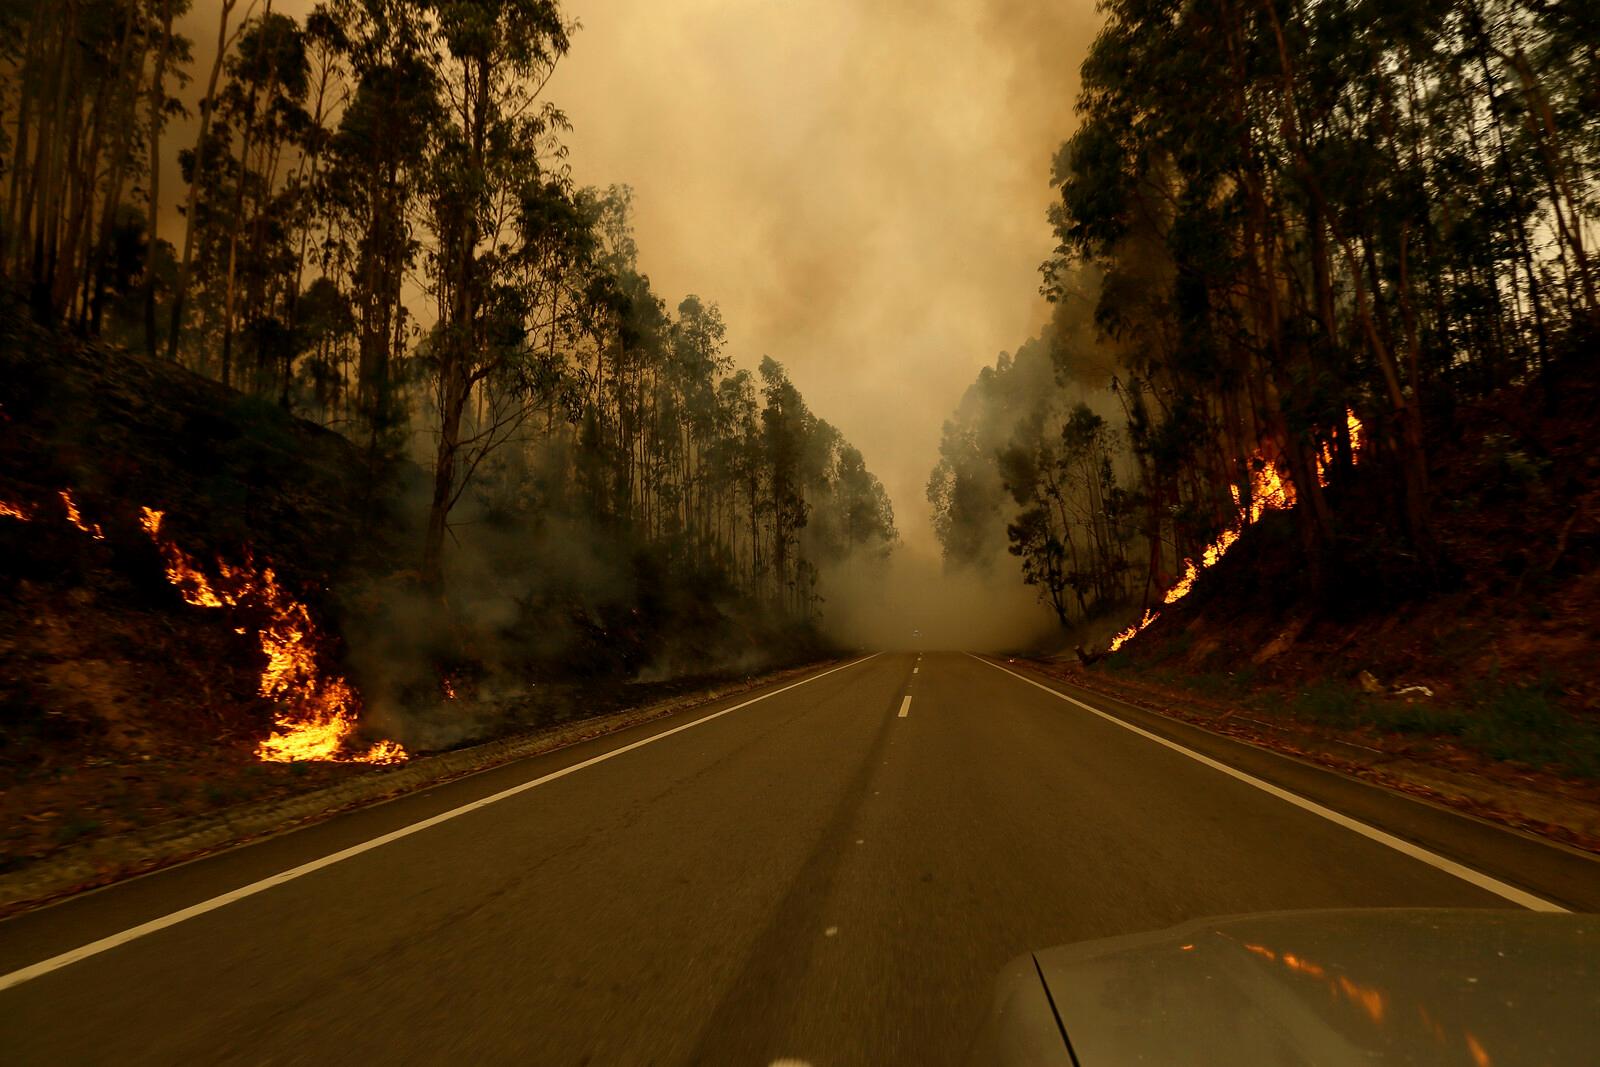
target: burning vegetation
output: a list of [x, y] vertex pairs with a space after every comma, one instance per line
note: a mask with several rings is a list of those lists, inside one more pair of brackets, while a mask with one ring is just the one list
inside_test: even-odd
[[63, 504], [68, 522], [80, 531], [90, 535], [93, 539], [103, 541], [106, 537], [100, 524], [86, 524], [70, 491], [61, 489], [59, 496]]
[[[305, 605], [285, 592], [270, 567], [258, 569], [249, 563], [238, 567], [218, 560], [216, 579], [210, 579], [192, 558], [162, 533], [163, 511], [143, 507], [139, 522], [162, 556], [166, 577], [188, 604], [206, 608], [230, 608], [260, 619], [254, 629], [266, 662], [260, 676], [258, 693], [275, 705], [275, 730], [255, 748], [258, 759], [270, 762], [327, 761], [385, 764], [405, 761], [407, 751], [395, 741], [380, 740], [363, 751], [352, 751], [360, 712], [360, 700], [347, 679], [319, 668], [318, 650], [325, 642]], [[86, 522], [70, 490], [58, 492], [69, 524], [99, 542], [107, 539], [101, 524]], [[33, 522], [39, 510], [9, 499], [0, 503], [0, 517], [23, 522]], [[238, 626], [239, 634], [250, 632], [248, 627]]]
[[[1242, 501], [1237, 486], [1231, 487], [1237, 521], [1203, 549], [1198, 558], [1185, 560], [1182, 576], [1164, 593], [1163, 604], [1171, 605], [1188, 596], [1202, 572], [1215, 566], [1239, 539], [1244, 529], [1260, 520], [1269, 511], [1285, 510], [1295, 506], [1297, 499], [1293, 483], [1276, 464], [1257, 451], [1251, 459], [1251, 492], [1248, 506]], [[1160, 618], [1160, 613], [1147, 608], [1141, 620], [1113, 637], [1107, 651], [1116, 652], [1139, 633]], [[1353, 412], [1347, 412], [1347, 430], [1353, 461], [1358, 457], [1363, 425]], [[1328, 444], [1318, 457], [1317, 474], [1319, 484], [1326, 486], [1334, 460], [1333, 448]]]
[[248, 563], [238, 567], [219, 560], [214, 583], [172, 539], [161, 536], [163, 512], [143, 507], [140, 523], [161, 552], [167, 578], [187, 603], [199, 607], [240, 609], [265, 617], [255, 631], [266, 662], [259, 681], [259, 695], [275, 703], [275, 731], [258, 745], [255, 753], [262, 761], [285, 762], [316, 760], [386, 764], [404, 761], [408, 755], [400, 744], [387, 740], [378, 741], [364, 751], [351, 751], [360, 711], [359, 700], [352, 686], [341, 676], [323, 671], [317, 664], [317, 649], [324, 642], [305, 605], [286, 594], [270, 567], [258, 569]]

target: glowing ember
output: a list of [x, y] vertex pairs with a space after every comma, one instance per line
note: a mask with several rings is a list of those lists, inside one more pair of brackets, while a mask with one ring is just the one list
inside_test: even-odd
[[9, 518], [24, 522], [31, 521], [32, 517], [30, 510], [24, 505], [13, 503], [8, 501], [0, 500], [0, 517]]
[[267, 662], [259, 681], [259, 694], [276, 704], [275, 731], [256, 748], [259, 760], [276, 762], [319, 761], [394, 763], [408, 758], [403, 746], [391, 741], [379, 741], [363, 753], [351, 755], [346, 750], [356, 728], [361, 705], [355, 691], [344, 678], [320, 671], [315, 650], [322, 639], [305, 605], [289, 596], [278, 583], [272, 570], [218, 563], [218, 576], [213, 583], [175, 543], [160, 536], [163, 512], [144, 507], [140, 522], [162, 553], [167, 578], [189, 604], [202, 607], [246, 607], [268, 619], [256, 633]]
[[68, 521], [79, 530], [90, 535], [97, 540], [105, 540], [104, 532], [99, 524], [87, 525], [83, 520], [80, 512], [69, 490], [60, 490], [59, 495], [65, 508]]
[[457, 694], [451, 680], [447, 677], [441, 680], [441, 686], [445, 699], [450, 700], [454, 700]]

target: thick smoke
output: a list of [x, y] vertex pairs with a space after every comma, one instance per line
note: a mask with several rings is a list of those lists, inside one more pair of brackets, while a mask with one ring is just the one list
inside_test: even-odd
[[[336, 595], [352, 674], [362, 690], [368, 728], [419, 749], [437, 749], [530, 724], [543, 725], [587, 713], [599, 702], [638, 703], [664, 684], [755, 673], [822, 655], [815, 628], [739, 590], [727, 573], [714, 567], [695, 568], [630, 526], [563, 504], [559, 490], [559, 442], [529, 445], [530, 462], [507, 462], [487, 473], [452, 511], [443, 603], [410, 569], [353, 581]], [[399, 559], [418, 559], [431, 487], [418, 464], [390, 500]]]
[[[939, 461], [930, 474], [927, 490], [946, 573], [952, 583], [975, 582], [991, 587], [1023, 588], [1024, 568], [1012, 526], [1033, 530], [1024, 514], [1030, 508], [1070, 546], [1062, 565], [1077, 576], [1068, 578], [1062, 609], [1076, 623], [1116, 605], [1120, 593], [1107, 587], [1107, 567], [1092, 573], [1075, 561], [1095, 550], [1087, 516], [1099, 506], [1082, 482], [1083, 468], [1061, 469], [1065, 427], [1082, 411], [1101, 420], [1101, 442], [1113, 485], [1127, 487], [1138, 480], [1126, 433], [1126, 413], [1116, 388], [1117, 353], [1095, 324], [1095, 311], [1101, 296], [1101, 279], [1093, 269], [1075, 269], [1055, 279], [1058, 296], [1051, 322], [1013, 353], [1004, 352], [978, 375], [943, 428]], [[1060, 490], [1040, 493], [1040, 472], [1049, 468]], [[1064, 644], [1058, 621], [1049, 645]], [[1091, 581], [1096, 592], [1089, 599], [1084, 596]], [[1042, 587], [1025, 591], [1030, 600]]]
[[[643, 0], [565, 0], [560, 9], [581, 26], [546, 93], [571, 118], [570, 165], [579, 184], [629, 183], [635, 190], [641, 266], [661, 291], [714, 293], [730, 324], [730, 350], [771, 354], [786, 366], [808, 401], [868, 455], [900, 510], [902, 534], [911, 545], [933, 549], [921, 491], [948, 402], [971, 380], [977, 357], [1037, 331], [1048, 318], [1035, 271], [1055, 243], [1044, 215], [1055, 196], [1047, 183], [1052, 152], [1073, 130], [1079, 65], [1102, 20], [1091, 3], [1043, 4], [1025, 0], [825, 0], [810, 4], [685, 0], [668, 8]], [[219, 3], [197, 0], [176, 27], [193, 42], [193, 70], [202, 81], [213, 54]], [[163, 142], [168, 174], [176, 173], [179, 152], [192, 147], [198, 108], [190, 100], [188, 119], [174, 119]], [[181, 240], [181, 207], [169, 189], [161, 210], [163, 238]], [[273, 10], [303, 21], [318, 0], [273, 0]], [[432, 315], [419, 297], [411, 309], [425, 321]]]
[[786, 365], [809, 402], [867, 454], [893, 499], [907, 547], [935, 551], [922, 490], [942, 420], [985, 356], [1036, 332], [1048, 318], [1036, 268], [1055, 244], [1046, 219], [1051, 154], [1073, 129], [1078, 66], [1100, 20], [1093, 5], [994, 0], [785, 3], [693, 0], [664, 9], [640, 0], [566, 5], [585, 25], [550, 90], [572, 117], [573, 167], [586, 183], [626, 180], [635, 187], [642, 267], [664, 291], [714, 292], [728, 317], [732, 351], [769, 352]]
[[1002, 573], [987, 573], [975, 568], [947, 569], [939, 559], [913, 550], [898, 552], [884, 564], [871, 568], [846, 565], [825, 572], [828, 599], [824, 606], [823, 624], [826, 634], [845, 647], [875, 650], [946, 650], [1008, 652], [1051, 648], [1058, 628], [1053, 617], [1017, 577], [1013, 560]]

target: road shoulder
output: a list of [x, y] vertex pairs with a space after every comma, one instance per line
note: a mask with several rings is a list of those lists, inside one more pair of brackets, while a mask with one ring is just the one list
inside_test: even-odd
[[279, 796], [173, 820], [65, 848], [0, 877], [0, 919], [85, 892], [310, 826], [338, 815], [390, 801], [455, 780], [706, 707], [718, 701], [805, 676], [838, 661], [826, 661], [732, 681], [692, 693], [416, 759], [394, 767], [373, 767], [368, 773], [287, 796]]
[[1449, 807], [1429, 797], [1419, 796], [1309, 760], [1302, 754], [1275, 750], [1248, 738], [1233, 737], [1067, 679], [1035, 661], [992, 658], [987, 661], [1030, 679], [1068, 698], [1084, 702], [1113, 717], [1445, 857], [1580, 912], [1600, 910], [1600, 860], [1589, 853]]

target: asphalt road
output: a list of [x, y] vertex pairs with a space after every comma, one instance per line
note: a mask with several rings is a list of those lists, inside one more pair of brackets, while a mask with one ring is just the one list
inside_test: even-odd
[[[1097, 705], [1171, 740], [1164, 744], [971, 656], [886, 654], [478, 776], [0, 923], [0, 1062], [10, 1065], [84, 1063], [407, 1063], [835, 1065], [959, 1063], [990, 1002], [992, 980], [1005, 962], [1028, 949], [1156, 928], [1207, 915], [1332, 906], [1514, 906], [1504, 891], [1586, 910], [1600, 907], [1600, 865], [1562, 850], [1098, 700]], [[263, 888], [260, 881], [347, 849], [354, 854]], [[541, 783], [418, 829], [418, 823], [543, 778]], [[119, 943], [72, 962], [43, 962], [107, 937]], [[1356, 829], [1285, 797], [1304, 797], [1361, 821]], [[186, 908], [197, 913], [136, 937], [126, 931]], [[1210, 759], [1276, 785], [1282, 796], [1203, 761]]]

